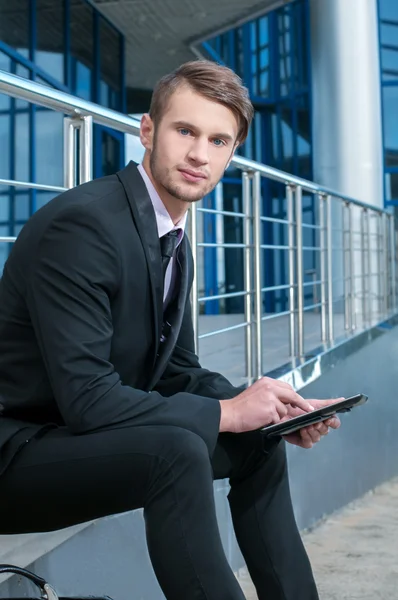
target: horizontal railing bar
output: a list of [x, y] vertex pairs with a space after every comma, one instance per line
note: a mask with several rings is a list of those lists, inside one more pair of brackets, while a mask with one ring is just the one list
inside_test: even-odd
[[0, 185], [33, 189], [41, 190], [46, 191], [63, 192], [67, 190], [67, 188], [59, 186], [54, 186], [29, 182], [25, 182], [14, 180], [4, 179], [0, 179]]
[[240, 324], [214, 331], [199, 335], [199, 340], [202, 339], [216, 335], [223, 333], [224, 333], [238, 329], [249, 326], [247, 322], [243, 323], [240, 323]]
[[198, 298], [198, 302], [205, 302], [215, 300], [230, 298], [244, 296], [251, 294], [254, 292], [239, 291], [241, 292], [236, 292], [228, 293], [217, 295], [204, 297], [200, 297]]
[[4, 236], [6, 237], [0, 237], [0, 242], [6, 243], [9, 242], [14, 242], [16, 239], [16, 237], [8, 237]]
[[214, 248], [243, 248], [252, 247], [246, 245], [242, 243], [219, 243], [213, 242], [215, 243], [205, 242], [201, 242], [197, 244], [198, 247], [202, 247], [207, 248], [205, 247]]
[[318, 304], [314, 304], [307, 306], [306, 305], [303, 309], [304, 313], [306, 311], [313, 310], [315, 308], [320, 308], [322, 305], [322, 303], [316, 303]]
[[267, 315], [261, 318], [262, 321], [266, 321], [270, 320], [284, 316], [290, 315], [290, 311], [283, 311], [285, 312], [276, 313], [271, 315]]
[[285, 219], [281, 219], [272, 217], [266, 217], [262, 216], [261, 219], [261, 221], [266, 222], [271, 222], [285, 225], [289, 225], [289, 221]]
[[226, 216], [238, 217], [242, 218], [247, 216], [244, 213], [228, 211], [219, 210], [206, 208], [199, 207], [196, 209], [200, 212]]
[[[261, 288], [261, 292], [267, 292], [276, 291], [284, 289], [289, 289], [291, 285], [287, 284], [281, 284], [283, 285], [272, 286]], [[295, 286], [292, 287], [296, 287], [296, 284]]]
[[[79, 117], [91, 116], [95, 122], [124, 133], [138, 135], [140, 128], [140, 124], [138, 120], [107, 108], [35, 82], [0, 70], [0, 91], [14, 97], [70, 115]], [[329, 188], [321, 186], [312, 182], [240, 156], [234, 156], [231, 162], [232, 165], [244, 171], [251, 172], [259, 172], [261, 176], [264, 176], [287, 185], [300, 187], [304, 190], [314, 194], [328, 195], [341, 201], [346, 201], [363, 208], [369, 209], [369, 205], [347, 196]], [[372, 207], [373, 212], [390, 214], [385, 210]]]

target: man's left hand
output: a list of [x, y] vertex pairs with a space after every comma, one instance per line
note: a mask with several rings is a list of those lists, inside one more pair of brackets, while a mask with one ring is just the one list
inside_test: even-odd
[[[324, 421], [314, 424], [282, 437], [289, 443], [306, 449], [312, 448], [314, 444], [318, 443], [321, 439], [321, 438], [329, 433], [329, 429], [338, 429], [341, 424], [340, 420], [336, 415]], [[315, 409], [319, 409], [339, 401], [343, 400], [343, 397], [335, 400], [319, 400], [313, 399], [308, 401]], [[282, 422], [305, 413], [300, 409], [289, 406], [288, 407], [288, 415], [282, 419]]]

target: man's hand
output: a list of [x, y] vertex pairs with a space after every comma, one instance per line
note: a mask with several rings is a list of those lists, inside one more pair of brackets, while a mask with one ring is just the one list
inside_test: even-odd
[[[341, 424], [340, 420], [336, 415], [324, 421], [307, 427], [282, 437], [289, 443], [308, 449], [312, 448], [314, 444], [319, 442], [321, 438], [329, 433], [329, 429], [338, 429]], [[332, 400], [318, 400], [312, 399], [308, 401], [315, 409], [319, 409], [345, 399], [343, 398]], [[298, 416], [304, 413], [304, 411], [297, 408], [289, 407], [288, 414], [282, 421]]]
[[220, 432], [228, 431], [238, 433], [255, 430], [273, 423], [277, 423], [289, 416], [294, 409], [300, 409], [300, 414], [314, 410], [310, 403], [297, 394], [289, 384], [266, 377], [259, 380], [233, 399], [220, 401], [221, 409]]
[[[299, 415], [340, 401], [342, 398], [331, 400], [306, 400], [296, 393], [289, 384], [266, 377], [257, 381], [251, 386], [233, 399], [220, 401], [221, 409], [220, 432], [228, 431], [238, 433], [255, 430], [270, 424], [282, 422]], [[338, 417], [332, 417], [327, 420], [302, 429], [283, 437], [287, 442], [305, 448], [310, 448], [329, 432], [329, 428], [336, 429], [341, 425]]]

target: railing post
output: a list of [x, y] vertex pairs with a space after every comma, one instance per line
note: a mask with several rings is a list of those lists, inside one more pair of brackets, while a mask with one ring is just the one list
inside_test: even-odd
[[372, 308], [372, 281], [371, 258], [371, 211], [367, 209], [366, 218], [366, 224], [367, 246], [367, 252], [366, 256], [367, 268], [367, 286], [368, 292], [367, 297], [368, 307], [369, 325], [371, 325], [373, 312]]
[[390, 243], [391, 265], [391, 308], [394, 312], [396, 308], [396, 245], [395, 222], [394, 215], [389, 216], [390, 234]]
[[288, 230], [288, 244], [289, 248], [288, 252], [289, 272], [289, 329], [290, 351], [290, 356], [295, 359], [296, 356], [296, 322], [295, 299], [296, 286], [295, 285], [295, 234], [294, 211], [294, 203], [293, 199], [294, 189], [291, 185], [287, 185], [286, 188], [287, 208]]
[[327, 212], [326, 216], [327, 254], [327, 274], [328, 286], [327, 284], [328, 296], [327, 306], [328, 312], [328, 342], [333, 342], [334, 336], [333, 290], [333, 277], [332, 242], [332, 211], [331, 196], [327, 194], [326, 203]]
[[297, 186], [295, 191], [296, 219], [296, 238], [297, 252], [296, 256], [297, 260], [297, 314], [298, 336], [298, 357], [300, 358], [304, 356], [304, 290], [303, 281], [304, 277], [303, 266], [303, 238], [302, 215], [302, 190], [301, 186]]
[[342, 204], [342, 230], [343, 264], [344, 300], [345, 328], [345, 330], [349, 330], [352, 328], [351, 319], [351, 312], [350, 308], [351, 292], [350, 288], [351, 278], [349, 275], [351, 265], [349, 251], [349, 242], [347, 245], [348, 230], [346, 224], [347, 221], [346, 216], [349, 211], [349, 204], [343, 201]]
[[246, 323], [245, 340], [246, 370], [248, 383], [249, 387], [253, 381], [253, 351], [252, 328], [253, 317], [252, 302], [252, 265], [251, 256], [252, 252], [251, 237], [252, 220], [251, 197], [251, 182], [249, 174], [243, 171], [242, 178], [243, 210], [245, 215], [244, 220], [244, 260], [245, 298], [245, 319]]
[[320, 256], [321, 299], [321, 338], [322, 342], [326, 342], [327, 338], [327, 329], [326, 312], [327, 302], [326, 298], [327, 268], [326, 230], [325, 225], [325, 196], [322, 194], [318, 194], [319, 208]]
[[351, 319], [351, 331], [354, 331], [356, 328], [356, 317], [355, 294], [355, 287], [356, 283], [355, 278], [355, 264], [354, 247], [353, 214], [354, 206], [351, 204], [349, 204], [349, 217], [348, 221], [349, 231], [349, 251], [350, 273], [350, 297]]
[[254, 376], [257, 379], [263, 376], [263, 359], [262, 336], [262, 285], [261, 268], [262, 264], [261, 257], [261, 217], [262, 209], [261, 205], [262, 201], [261, 190], [261, 175], [257, 170], [253, 176], [253, 213], [254, 217], [253, 228], [254, 258], [255, 301], [256, 338], [256, 364]]
[[197, 249], [197, 202], [192, 203], [190, 208], [189, 223], [190, 239], [192, 251], [194, 267], [193, 279], [191, 295], [192, 315], [193, 328], [194, 334], [195, 350], [198, 355], [199, 352], [199, 307], [198, 300], [199, 296], [198, 291], [198, 283], [197, 270], [198, 266], [197, 259], [198, 254]]
[[74, 187], [76, 184], [75, 161], [76, 150], [75, 135], [75, 128], [73, 124], [73, 119], [69, 117], [65, 117], [64, 120], [64, 187], [69, 189]]
[[91, 116], [86, 116], [80, 119], [79, 130], [79, 184], [84, 183], [92, 180], [93, 148], [93, 120]]
[[[92, 116], [87, 116], [83, 117], [64, 117], [64, 187], [71, 188], [76, 185], [90, 181], [92, 177], [93, 147], [93, 121]], [[79, 137], [78, 178], [77, 176], [76, 137], [77, 133]]]
[[367, 315], [366, 280], [366, 244], [365, 246], [366, 238], [366, 224], [367, 220], [366, 215], [367, 209], [363, 208], [361, 211], [361, 267], [362, 273], [361, 272], [362, 301], [362, 326], [365, 327], [368, 321]]

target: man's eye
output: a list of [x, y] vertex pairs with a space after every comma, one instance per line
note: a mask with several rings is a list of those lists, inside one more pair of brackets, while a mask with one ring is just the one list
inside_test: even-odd
[[180, 130], [179, 128], [179, 133], [180, 131], [181, 135], [186, 136], [190, 134], [190, 130], [189, 130], [185, 128], [181, 128]]
[[218, 138], [213, 140], [214, 145], [218, 146], [222, 146], [226, 144], [225, 143], [224, 140]]

